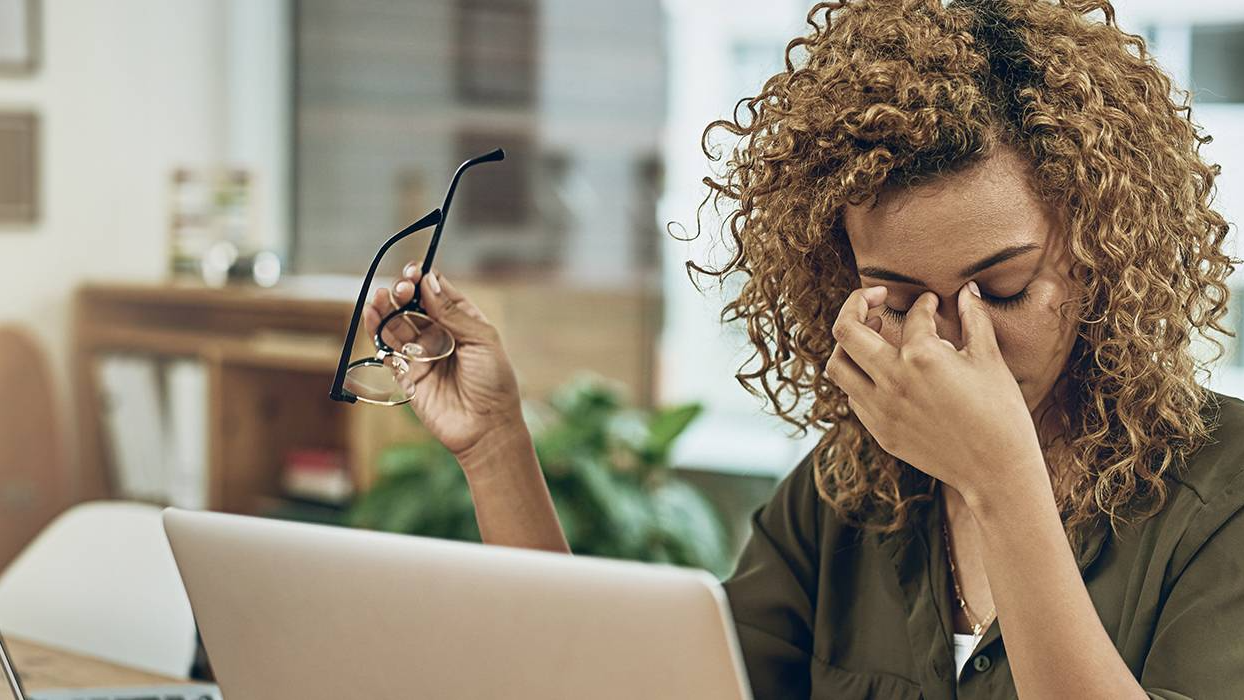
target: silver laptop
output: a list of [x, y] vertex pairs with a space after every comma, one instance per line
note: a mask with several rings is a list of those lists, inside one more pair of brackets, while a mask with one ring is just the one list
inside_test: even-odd
[[707, 698], [745, 700], [751, 697], [726, 597], [714, 576], [698, 570], [219, 514], [165, 509], [163, 522], [218, 683], [228, 700], [379, 698], [477, 698], [607, 700]]
[[0, 636], [0, 664], [13, 700], [222, 700], [217, 686], [209, 684], [189, 684], [112, 688], [58, 689], [26, 692], [15, 664], [5, 644], [2, 636]]

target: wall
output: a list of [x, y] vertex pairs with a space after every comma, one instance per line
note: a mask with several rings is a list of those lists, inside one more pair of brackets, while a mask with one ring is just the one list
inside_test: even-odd
[[[461, 132], [491, 134], [510, 152], [506, 164], [490, 166], [513, 177], [529, 167], [532, 211], [531, 221], [501, 225], [468, 221], [461, 193], [455, 200], [436, 263], [448, 276], [476, 274], [481, 267], [501, 261], [516, 268], [546, 265], [563, 280], [584, 287], [628, 287], [647, 266], [637, 242], [637, 225], [635, 207], [636, 163], [658, 151], [664, 112], [664, 61], [659, 0], [619, 3], [608, 0], [538, 0], [535, 21], [535, 98], [531, 105], [477, 104], [458, 97], [454, 57], [471, 52], [457, 43], [458, 0], [376, 0], [351, 6], [336, 0], [303, 0], [299, 14], [298, 137], [299, 237], [295, 254], [299, 272], [353, 273], [366, 267], [378, 246], [393, 232], [441, 202], [450, 177], [463, 158], [456, 141]], [[387, 256], [386, 264], [423, 255], [428, 239], [420, 233]], [[514, 132], [532, 137], [534, 153], [525, 154], [505, 143]], [[566, 159], [565, 176], [543, 173], [547, 158]]]
[[[177, 165], [209, 165], [228, 155], [254, 156], [276, 162], [281, 153], [271, 143], [275, 136], [259, 128], [229, 129], [234, 113], [252, 114], [252, 120], [270, 119], [278, 107], [230, 110], [230, 54], [256, 60], [256, 52], [237, 47], [249, 34], [237, 31], [240, 16], [261, 14], [233, 2], [214, 0], [108, 0], [46, 0], [42, 3], [43, 63], [33, 78], [0, 78], [0, 108], [31, 108], [41, 116], [40, 165], [41, 217], [33, 227], [0, 229], [0, 323], [28, 326], [47, 349], [56, 377], [60, 416], [69, 416], [70, 321], [73, 290], [85, 280], [161, 280], [166, 268], [166, 209], [168, 172]], [[62, 425], [71, 461], [74, 453], [73, 425]], [[278, 56], [281, 44], [266, 36], [249, 39], [266, 42]], [[288, 98], [281, 92], [269, 104], [276, 105]], [[241, 94], [262, 94], [249, 86]], [[231, 132], [248, 136], [230, 139]]]
[[[700, 237], [685, 243], [663, 232], [664, 331], [661, 340], [657, 403], [702, 402], [707, 410], [677, 443], [672, 461], [683, 466], [778, 477], [789, 471], [817, 440], [814, 432], [802, 439], [790, 439], [790, 426], [763, 411], [764, 404], [741, 388], [733, 376], [749, 355], [747, 341], [738, 323], [723, 327], [718, 318], [725, 299], [715, 278], [702, 276], [703, 294], [692, 286], [683, 263], [689, 259], [716, 268], [729, 258], [720, 241], [721, 217], [715, 217], [710, 203], [699, 217], [703, 227]], [[719, 173], [729, 150], [720, 162], [710, 163], [701, 150], [701, 134], [710, 120], [727, 117], [738, 99], [756, 94], [766, 78], [783, 68], [783, 48], [791, 38], [803, 32], [808, 3], [786, 0], [767, 3], [765, 13], [755, 13], [749, 0], [732, 0], [720, 7], [715, 0], [664, 0], [668, 21], [668, 120], [664, 141], [665, 189], [657, 212], [660, 223], [675, 222], [672, 232], [683, 238], [696, 234], [697, 209], [709, 189], [700, 182], [710, 169]], [[729, 143], [723, 130], [713, 133], [713, 144]]]

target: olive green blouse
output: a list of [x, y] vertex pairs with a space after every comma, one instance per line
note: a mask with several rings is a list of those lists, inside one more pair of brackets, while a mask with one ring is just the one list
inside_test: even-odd
[[[927, 698], [931, 700], [1017, 698], [998, 621], [988, 629], [956, 679], [953, 649], [949, 569], [939, 534], [943, 517], [940, 497], [919, 505], [907, 529], [886, 536], [844, 525], [816, 496], [810, 454], [782, 481], [773, 498], [752, 515], [752, 532], [733, 574], [724, 582], [755, 698]], [[1121, 656], [1151, 698], [1180, 699], [1244, 698], [1244, 402], [1210, 391], [1204, 415], [1217, 425], [1211, 442], [1189, 458], [1187, 470], [1171, 479], [1171, 497], [1161, 512], [1116, 537], [1103, 523], [1074, 554], [1099, 617]]]

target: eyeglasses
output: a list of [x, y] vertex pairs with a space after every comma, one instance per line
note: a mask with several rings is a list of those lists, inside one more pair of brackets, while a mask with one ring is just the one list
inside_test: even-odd
[[467, 160], [456, 171], [441, 206], [392, 236], [380, 247], [364, 279], [345, 340], [330, 394], [332, 400], [353, 403], [361, 401], [366, 403], [391, 406], [407, 403], [414, 396], [415, 382], [410, 378], [412, 363], [428, 364], [449, 356], [455, 349], [456, 341], [449, 331], [429, 317], [421, 305], [421, 285], [417, 285], [410, 301], [386, 315], [377, 327], [373, 340], [376, 356], [349, 361], [362, 313], [374, 275], [384, 255], [393, 245], [417, 231], [436, 226], [421, 267], [421, 279], [429, 273], [455, 190], [463, 173], [475, 164], [504, 160], [504, 151], [499, 148]]

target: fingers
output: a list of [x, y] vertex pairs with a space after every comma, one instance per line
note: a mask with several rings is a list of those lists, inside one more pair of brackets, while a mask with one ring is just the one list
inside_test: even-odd
[[413, 284], [418, 284], [422, 275], [421, 264], [415, 261], [411, 261], [403, 268], [403, 277], [408, 280]]
[[878, 329], [867, 324], [869, 309], [882, 303], [888, 292], [884, 286], [855, 289], [847, 298], [832, 329], [833, 336], [838, 342], [835, 353], [840, 346], [868, 376], [874, 380], [887, 364], [892, 362], [897, 356], [897, 350], [878, 333]]
[[[394, 310], [409, 303], [413, 297], [415, 285], [419, 285], [421, 305], [429, 316], [445, 327], [460, 341], [488, 342], [495, 338], [495, 330], [484, 313], [434, 267], [423, 277], [419, 263], [412, 261], [406, 265], [393, 287], [377, 289], [372, 299], [363, 310], [363, 323], [369, 335], [374, 335], [381, 321]], [[383, 340], [391, 346], [402, 341], [406, 334], [398, 323], [401, 319], [393, 319], [385, 327]]]
[[[977, 352], [997, 348], [997, 343], [990, 317], [979, 295], [979, 290], [974, 281], [970, 281], [958, 291], [957, 299], [962, 337], [962, 346], [965, 351]], [[906, 347], [917, 341], [936, 339], [953, 349], [957, 349], [949, 340], [941, 338], [937, 330], [935, 317], [938, 304], [937, 294], [925, 292], [915, 301], [905, 317], [902, 329], [901, 346]]]
[[365, 333], [369, 336], [373, 336], [380, 321], [380, 314], [370, 302], [364, 306], [362, 317], [362, 321]]
[[960, 289], [958, 297], [960, 320], [964, 336], [963, 341], [963, 349], [971, 354], [998, 352], [997, 340], [991, 319], [979, 294], [979, 289], [974, 281], [970, 281], [965, 287]]
[[391, 289], [392, 295], [390, 302], [395, 308], [399, 308], [411, 301], [414, 295], [415, 285], [409, 279], [399, 279]]
[[408, 344], [417, 344], [422, 350], [414, 351], [415, 355], [435, 355], [448, 346], [442, 332], [437, 332], [424, 317], [413, 314], [399, 314], [387, 322], [382, 333], [382, 340], [390, 347], [406, 353]]
[[383, 316], [387, 314], [389, 310], [389, 298], [384, 288], [375, 290], [371, 300], [364, 306], [362, 319], [364, 327], [368, 336], [374, 336], [377, 328]]
[[364, 307], [363, 316], [364, 327], [370, 337], [374, 335], [378, 326], [382, 319], [394, 310], [409, 302], [413, 296], [415, 286], [409, 280], [399, 279], [392, 288], [383, 287], [375, 290], [371, 301]]
[[436, 279], [447, 297], [453, 300], [461, 305], [463, 311], [475, 319], [488, 323], [488, 320], [482, 312], [454, 286], [452, 282], [432, 269], [432, 274], [436, 276]]
[[920, 338], [932, 336], [937, 338], [937, 332], [935, 316], [938, 305], [938, 296], [929, 290], [920, 295], [910, 307], [903, 321], [900, 345], [908, 345]]
[[421, 282], [421, 302], [428, 315], [447, 329], [461, 342], [496, 343], [496, 331], [474, 304], [469, 301], [460, 291], [433, 269]]
[[436, 365], [432, 363], [418, 362], [406, 362], [390, 355], [384, 362], [394, 373], [395, 378], [409, 396], [416, 393], [417, 386], [421, 379], [433, 371]]
[[860, 396], [873, 389], [875, 385], [872, 380], [843, 349], [840, 344], [833, 351], [825, 369], [826, 375], [832, 381], [849, 396]]

